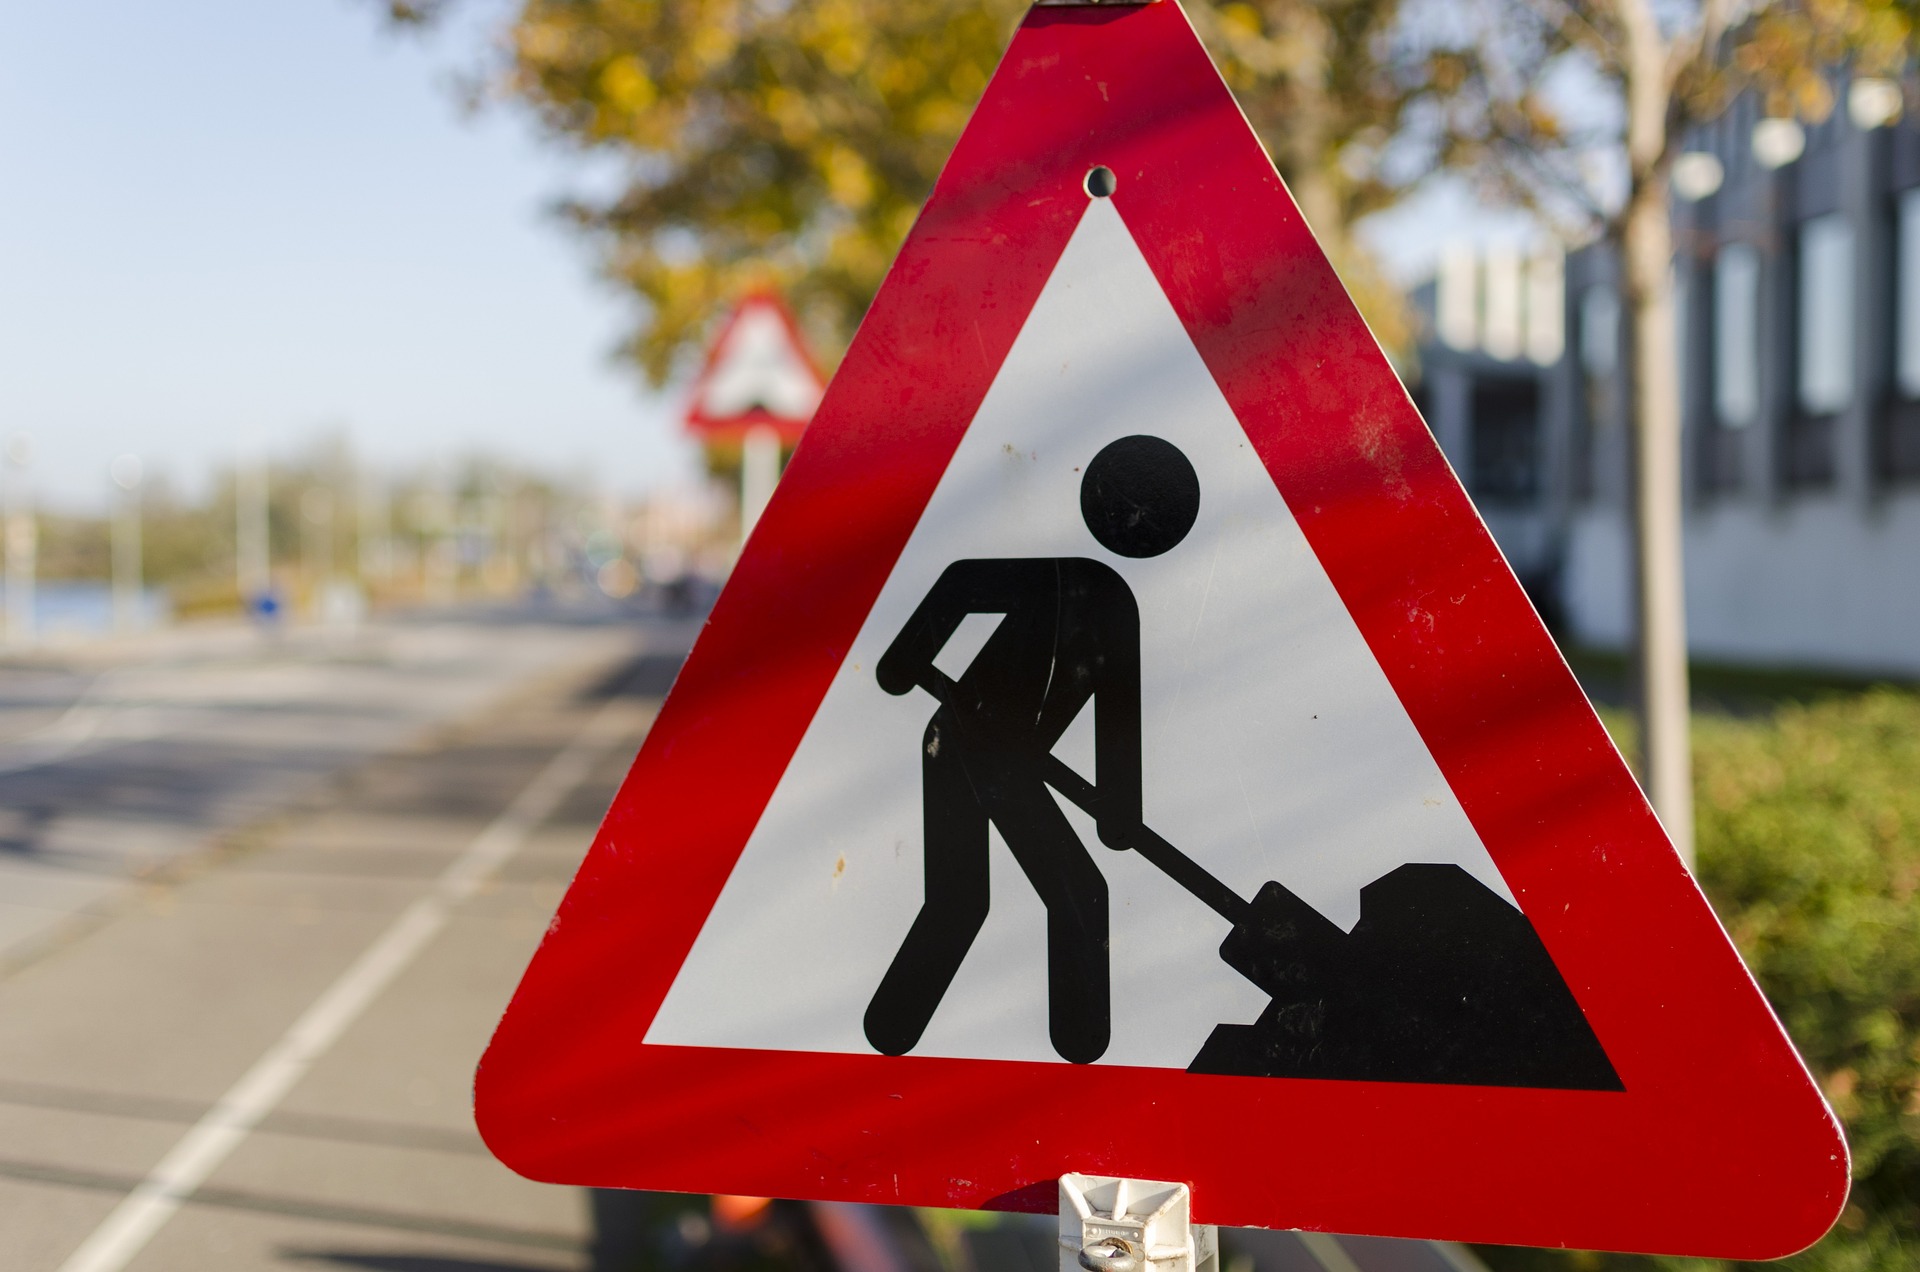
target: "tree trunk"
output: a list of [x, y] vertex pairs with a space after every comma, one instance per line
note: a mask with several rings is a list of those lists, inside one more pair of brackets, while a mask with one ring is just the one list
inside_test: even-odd
[[1622, 224], [1621, 244], [1631, 392], [1632, 536], [1637, 632], [1636, 662], [1642, 780], [1651, 803], [1689, 869], [1693, 863], [1693, 811], [1689, 721], [1689, 695], [1682, 541], [1681, 418], [1672, 272], [1673, 250], [1669, 203], [1663, 171], [1637, 183]]
[[1673, 305], [1673, 246], [1668, 178], [1673, 113], [1672, 50], [1662, 35], [1649, 0], [1615, 0], [1624, 39], [1623, 87], [1625, 92], [1629, 196], [1619, 224], [1631, 407], [1632, 531], [1641, 776], [1649, 800], [1689, 869], [1693, 863], [1693, 816], [1682, 541], [1681, 429], [1678, 361]]

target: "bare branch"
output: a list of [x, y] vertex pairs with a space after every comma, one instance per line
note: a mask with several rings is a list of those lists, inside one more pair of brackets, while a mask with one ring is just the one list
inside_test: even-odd
[[1675, 40], [1669, 55], [1666, 73], [1668, 92], [1677, 98], [1683, 95], [1680, 91], [1690, 82], [1709, 74], [1722, 64], [1725, 52], [1723, 46], [1735, 8], [1736, 0], [1703, 0], [1700, 22], [1692, 32]]
[[1588, 184], [1551, 161], [1551, 156], [1572, 154], [1564, 144], [1547, 140], [1515, 113], [1503, 111], [1496, 115], [1495, 149], [1502, 152], [1503, 161], [1510, 169], [1530, 172], [1534, 182], [1550, 188], [1594, 222], [1604, 222], [1608, 213]]
[[1568, 44], [1588, 52], [1603, 67], [1618, 67], [1617, 42], [1566, 0], [1522, 0], [1526, 5], [1566, 39]]

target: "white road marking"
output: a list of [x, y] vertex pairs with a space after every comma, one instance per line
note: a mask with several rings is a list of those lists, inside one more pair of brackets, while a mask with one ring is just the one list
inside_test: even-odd
[[1362, 1272], [1357, 1264], [1340, 1244], [1336, 1237], [1326, 1233], [1303, 1231], [1297, 1234], [1301, 1243], [1326, 1272]]
[[299, 1018], [275, 1044], [239, 1079], [64, 1263], [59, 1272], [120, 1272], [341, 1035], [446, 925], [455, 907], [467, 900], [590, 773], [595, 763], [629, 730], [631, 705], [616, 699], [601, 710], [440, 875], [429, 892], [412, 903]]

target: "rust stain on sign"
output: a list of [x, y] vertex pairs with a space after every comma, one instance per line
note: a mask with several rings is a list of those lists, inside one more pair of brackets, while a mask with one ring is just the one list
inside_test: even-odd
[[1361, 455], [1384, 479], [1392, 498], [1403, 502], [1411, 497], [1412, 490], [1404, 474], [1405, 457], [1393, 432], [1392, 423], [1384, 412], [1369, 408], [1355, 422], [1355, 437]]

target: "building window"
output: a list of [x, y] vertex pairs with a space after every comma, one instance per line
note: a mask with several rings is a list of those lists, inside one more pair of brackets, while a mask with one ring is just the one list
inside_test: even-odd
[[1618, 369], [1619, 321], [1619, 299], [1611, 287], [1603, 285], [1589, 286], [1582, 294], [1580, 305], [1580, 351], [1581, 367], [1590, 381], [1610, 379]]
[[1471, 453], [1471, 490], [1476, 498], [1489, 503], [1524, 503], [1533, 500], [1540, 491], [1539, 434], [1539, 390], [1535, 380], [1482, 379], [1475, 383], [1472, 394]]
[[1689, 392], [1693, 382], [1689, 371], [1691, 343], [1690, 334], [1693, 301], [1691, 284], [1687, 275], [1675, 270], [1669, 276], [1671, 290], [1673, 335], [1676, 361], [1676, 386], [1677, 396], [1684, 417], [1688, 410]]
[[1476, 347], [1479, 335], [1479, 269], [1477, 257], [1471, 247], [1463, 244], [1449, 244], [1441, 253], [1436, 277], [1435, 318], [1437, 333], [1442, 342], [1452, 348], [1465, 351]]
[[1520, 357], [1524, 350], [1524, 273], [1521, 254], [1511, 245], [1495, 245], [1486, 252], [1484, 269], [1481, 347], [1489, 356], [1502, 361], [1511, 361]]
[[1896, 378], [1901, 395], [1910, 399], [1920, 399], [1920, 188], [1904, 192], [1900, 198], [1897, 231], [1897, 355]]
[[1760, 412], [1759, 343], [1760, 261], [1755, 247], [1745, 244], [1730, 244], [1720, 249], [1713, 270], [1713, 397], [1715, 418], [1723, 427], [1744, 428], [1756, 422]]
[[1541, 249], [1533, 256], [1527, 274], [1526, 337], [1528, 357], [1538, 365], [1549, 366], [1559, 361], [1564, 354], [1565, 330], [1564, 261], [1558, 250], [1550, 246]]
[[1827, 213], [1801, 222], [1796, 243], [1796, 298], [1795, 399], [1798, 408], [1787, 421], [1778, 458], [1783, 482], [1790, 487], [1828, 486], [1835, 477], [1836, 416], [1850, 405], [1854, 396], [1854, 237], [1851, 225], [1842, 213]]
[[1843, 213], [1833, 213], [1809, 219], [1801, 226], [1799, 250], [1799, 326], [1798, 395], [1803, 413], [1812, 416], [1834, 415], [1852, 404], [1854, 389], [1853, 362], [1854, 234]]
[[1742, 483], [1742, 451], [1747, 429], [1721, 426], [1714, 398], [1715, 385], [1710, 371], [1717, 361], [1709, 345], [1714, 336], [1712, 322], [1718, 302], [1712, 261], [1688, 261], [1684, 269], [1677, 270], [1674, 286], [1675, 343], [1678, 365], [1678, 390], [1684, 434], [1691, 439], [1693, 468], [1691, 476], [1697, 491], [1722, 492], [1737, 490]]
[[1881, 468], [1885, 476], [1900, 478], [1920, 477], [1920, 189], [1911, 189], [1900, 195], [1896, 222], [1895, 331], [1895, 357], [1894, 378], [1897, 395], [1889, 410], [1881, 443]]
[[1620, 313], [1617, 293], [1608, 285], [1591, 285], [1581, 292], [1578, 303], [1576, 338], [1581, 387], [1579, 410], [1575, 411], [1576, 426], [1570, 439], [1571, 479], [1574, 496], [1584, 499], [1593, 495], [1596, 484], [1595, 430], [1615, 418], [1618, 386]]

